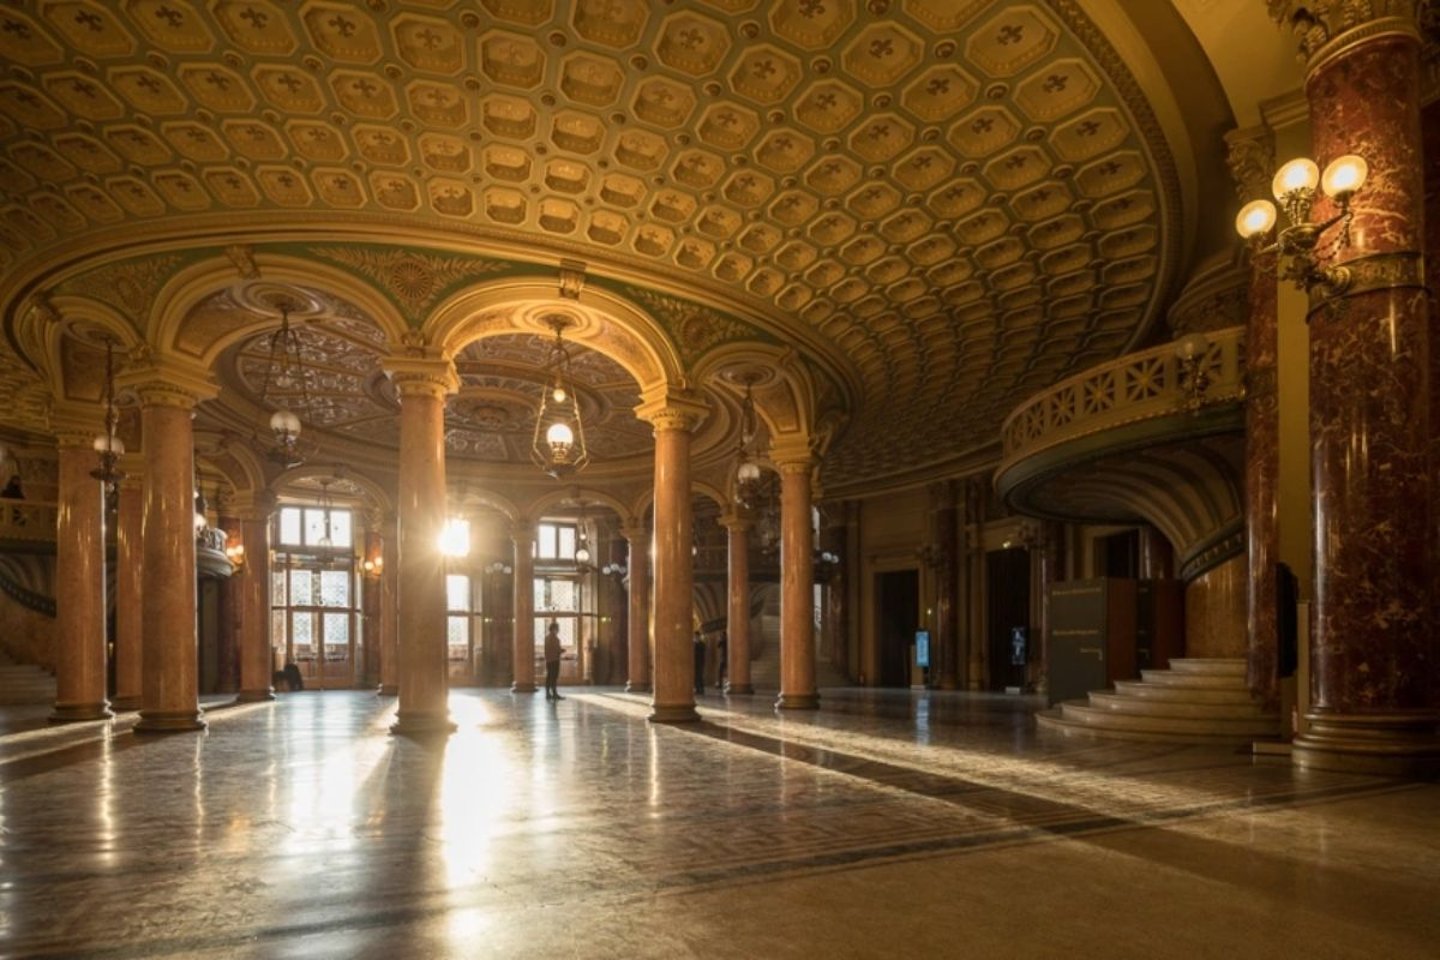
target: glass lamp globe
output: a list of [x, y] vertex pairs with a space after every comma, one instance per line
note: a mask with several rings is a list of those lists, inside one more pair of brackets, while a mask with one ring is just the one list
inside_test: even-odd
[[1334, 198], [1348, 196], [1361, 188], [1365, 182], [1368, 175], [1368, 163], [1359, 155], [1346, 155], [1335, 159], [1326, 167], [1321, 180], [1321, 187], [1326, 196]]
[[557, 454], [562, 456], [567, 453], [574, 441], [574, 435], [569, 425], [560, 420], [550, 425], [546, 432], [546, 441]]
[[272, 414], [269, 423], [272, 430], [278, 437], [287, 438], [298, 437], [301, 431], [301, 423], [297, 415], [286, 409], [281, 409]]
[[761, 471], [759, 465], [749, 460], [741, 463], [737, 471], [737, 479], [742, 482], [753, 482], [760, 478]]
[[1189, 361], [1204, 353], [1209, 347], [1209, 339], [1200, 333], [1196, 332], [1185, 335], [1175, 341], [1175, 353], [1181, 360]]
[[101, 434], [94, 439], [93, 448], [97, 453], [111, 453], [122, 456], [125, 452], [125, 446], [119, 437], [114, 435]]
[[576, 564], [588, 564], [591, 559], [591, 553], [587, 546], [582, 544], [575, 549], [574, 557]]
[[1276, 221], [1276, 209], [1269, 200], [1255, 200], [1243, 206], [1235, 221], [1236, 230], [1241, 237], [1248, 240], [1266, 233], [1273, 227]]
[[1277, 200], [1284, 200], [1286, 196], [1300, 190], [1313, 190], [1319, 181], [1319, 169], [1313, 161], [1303, 157], [1291, 160], [1282, 166], [1276, 174], [1272, 182], [1272, 190]]

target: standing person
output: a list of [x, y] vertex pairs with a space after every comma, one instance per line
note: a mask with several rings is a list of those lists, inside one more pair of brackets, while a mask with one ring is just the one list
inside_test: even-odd
[[694, 632], [693, 639], [694, 661], [694, 693], [699, 694], [704, 694], [705, 668], [705, 656], [706, 652], [704, 639], [702, 634], [698, 629]]
[[728, 672], [728, 635], [727, 631], [722, 630], [719, 636], [717, 644], [717, 688], [721, 693], [725, 691]]
[[560, 700], [564, 699], [558, 692], [558, 678], [563, 647], [560, 642], [560, 629], [557, 621], [551, 620], [544, 641], [544, 655], [546, 671], [545, 688], [547, 700]]

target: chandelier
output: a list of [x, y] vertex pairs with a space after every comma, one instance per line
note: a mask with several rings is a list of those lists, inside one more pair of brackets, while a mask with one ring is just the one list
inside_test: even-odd
[[537, 412], [531, 452], [532, 459], [546, 474], [558, 479], [583, 469], [589, 463], [589, 453], [585, 439], [580, 404], [575, 394], [569, 352], [563, 341], [563, 330], [572, 323], [565, 317], [550, 317], [547, 322], [556, 333], [544, 365], [546, 383]]
[[[302, 419], [289, 407], [298, 393], [298, 407], [303, 412], [310, 410], [307, 379], [301, 353], [301, 343], [298, 331], [290, 325], [289, 316], [290, 306], [286, 304], [281, 306], [281, 325], [269, 338], [265, 375], [262, 385], [260, 400], [262, 404], [277, 407], [267, 422], [273, 437], [273, 444], [267, 452], [267, 458], [287, 469], [302, 465], [306, 458], [300, 447]], [[287, 396], [286, 405], [279, 404], [278, 396]]]
[[574, 553], [574, 560], [577, 568], [582, 572], [586, 572], [592, 568], [591, 563], [593, 556], [589, 543], [587, 532], [585, 501], [581, 499], [577, 499], [579, 514], [577, 522], [577, 541]]
[[740, 428], [737, 442], [735, 476], [735, 500], [738, 505], [749, 507], [759, 489], [762, 472], [754, 448], [759, 430], [758, 417], [752, 395], [753, 384], [759, 380], [759, 374], [752, 370], [735, 375], [734, 379], [744, 384], [745, 392], [741, 405]]
[[[1306, 292], [1318, 288], [1326, 297], [1341, 294], [1349, 287], [1352, 278], [1348, 268], [1326, 263], [1350, 244], [1349, 226], [1353, 215], [1349, 201], [1366, 181], [1369, 166], [1361, 156], [1347, 155], [1333, 160], [1322, 173], [1314, 162], [1304, 157], [1293, 159], [1282, 166], [1273, 179], [1272, 191], [1287, 221], [1272, 244], [1264, 245], [1264, 239], [1276, 224], [1278, 210], [1269, 200], [1254, 200], [1242, 207], [1235, 224], [1239, 236], [1253, 244], [1260, 255], [1277, 253], [1283, 262], [1280, 276]], [[1317, 186], [1335, 203], [1336, 212], [1323, 222], [1310, 221]], [[1337, 223], [1342, 228], [1324, 252], [1317, 250], [1321, 235]]]
[[126, 476], [118, 467], [118, 459], [126, 450], [118, 435], [118, 410], [115, 400], [114, 369], [113, 357], [115, 340], [107, 336], [104, 386], [105, 432], [95, 438], [93, 446], [100, 459], [100, 466], [89, 474], [102, 483], [107, 507], [112, 507], [117, 501], [119, 484]]

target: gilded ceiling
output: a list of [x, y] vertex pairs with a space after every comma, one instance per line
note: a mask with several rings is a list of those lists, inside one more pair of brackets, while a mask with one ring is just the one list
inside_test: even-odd
[[[690, 363], [712, 345], [755, 339], [794, 344], [844, 375], [850, 424], [826, 456], [826, 481], [853, 482], [910, 470], [993, 442], [1001, 419], [1027, 394], [1127, 348], [1144, 332], [1173, 266], [1176, 185], [1165, 145], [1131, 75], [1074, 0], [718, 0], [660, 5], [642, 0], [387, 0], [287, 3], [254, 0], [22, 0], [0, 10], [0, 274], [63, 260], [76, 248], [115, 250], [135, 227], [157, 242], [233, 229], [251, 243], [288, 224], [369, 236], [375, 250], [348, 268], [378, 276], [413, 324], [447, 283], [443, 265], [426, 272], [384, 261], [386, 244], [431, 242], [455, 250], [471, 239], [533, 265], [574, 258], [677, 328], [689, 324]], [[494, 368], [470, 373], [451, 414], [452, 451], [483, 459], [515, 455], [516, 421], [526, 336], [485, 344]], [[357, 364], [375, 346], [336, 319], [315, 325], [332, 428], [380, 438], [392, 400]], [[597, 429], [620, 456], [630, 453], [645, 431], [611, 414], [633, 401], [634, 383], [588, 358]], [[254, 392], [255, 340], [227, 355], [235, 376]], [[683, 288], [724, 307], [724, 315], [673, 297]], [[308, 255], [335, 263], [339, 247], [316, 242]]]

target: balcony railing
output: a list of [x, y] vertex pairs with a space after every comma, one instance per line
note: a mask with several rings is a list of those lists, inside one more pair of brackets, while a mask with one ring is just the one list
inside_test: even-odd
[[22, 500], [0, 499], [0, 541], [16, 541], [53, 543], [56, 537], [58, 508], [55, 503]]
[[1042, 451], [1087, 436], [1138, 421], [1197, 412], [1207, 407], [1244, 399], [1244, 327], [1232, 327], [1209, 334], [1207, 348], [1191, 363], [1180, 359], [1171, 343], [1125, 356], [1075, 375], [1030, 398], [1012, 413], [1002, 425], [1002, 459], [997, 475], [1003, 475], [1012, 465]]

